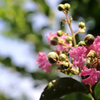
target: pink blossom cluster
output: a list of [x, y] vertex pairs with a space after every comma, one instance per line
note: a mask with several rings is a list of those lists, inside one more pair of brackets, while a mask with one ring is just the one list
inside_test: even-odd
[[[72, 59], [73, 57], [73, 65], [78, 67], [82, 69], [79, 75], [80, 76], [85, 76], [83, 77], [89, 76], [87, 78], [83, 79], [82, 80], [83, 83], [93, 85], [97, 82], [100, 75], [100, 71], [95, 68], [87, 68], [86, 63], [87, 54], [91, 51], [89, 50], [93, 50], [97, 53], [95, 54], [99, 54], [100, 57], [100, 36], [96, 36], [98, 37], [94, 40], [93, 44], [88, 47], [86, 46], [82, 46], [81, 48], [81, 46], [74, 48], [76, 47], [71, 47], [73, 48], [69, 51], [69, 55]], [[98, 66], [98, 62], [96, 62], [97, 64]]]
[[[45, 72], [50, 72], [50, 66], [53, 64], [50, 64], [46, 55], [44, 52], [39, 52], [39, 54], [37, 56], [38, 60], [35, 62], [38, 64], [40, 64], [39, 67], [40, 68], [43, 70], [44, 68]], [[50, 32], [48, 36], [45, 37], [47, 38], [49, 45], [53, 46], [52, 45], [50, 42], [51, 37], [55, 37], [54, 36], [58, 37], [56, 32], [55, 34], [54, 34]], [[62, 45], [58, 44], [56, 48], [58, 51], [63, 51], [64, 50], [68, 51], [68, 48], [63, 48], [64, 45]], [[65, 44], [69, 45], [69, 44], [65, 42], [65, 40], [66, 36], [62, 36], [58, 38], [63, 39]]]
[[[80, 68], [81, 72], [79, 74], [80, 77], [84, 77], [84, 79], [82, 79], [82, 82], [86, 84], [93, 85], [97, 82], [100, 75], [100, 72], [97, 68], [93, 67], [88, 68], [86, 64], [88, 63], [86, 61], [88, 53], [92, 50], [96, 52], [96, 56], [97, 54], [100, 58], [100, 36], [97, 36], [97, 37], [92, 44], [93, 45], [87, 46], [71, 47], [72, 48], [68, 51], [68, 50], [68, 48], [64, 48], [63, 46], [65, 45], [60, 45], [59, 43], [56, 47], [57, 51], [61, 51], [65, 50], [69, 52], [67, 53], [69, 53], [69, 57], [72, 58], [73, 62], [73, 66], [76, 66]], [[44, 52], [39, 52], [39, 54], [37, 56], [38, 60], [35, 62], [38, 64], [40, 64], [39, 67], [40, 68], [43, 70], [45, 70], [45, 72], [50, 72], [50, 66], [53, 65], [49, 63], [48, 58]], [[49, 45], [53, 46], [52, 45], [50, 42], [51, 37], [55, 36], [58, 37], [56, 32], [55, 34], [52, 33], [48, 33], [50, 34], [46, 37], [48, 40]], [[69, 45], [69, 44], [65, 42], [66, 35], [64, 35], [60, 37], [59, 38], [64, 40], [64, 44]], [[100, 66], [100, 64], [97, 63], [100, 63], [100, 62], [96, 62], [98, 66], [99, 64]], [[98, 57], [97, 58], [98, 60]]]

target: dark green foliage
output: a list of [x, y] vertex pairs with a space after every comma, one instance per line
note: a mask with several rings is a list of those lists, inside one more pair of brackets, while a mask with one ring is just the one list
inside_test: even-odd
[[87, 88], [82, 84], [84, 83], [81, 83], [78, 81], [69, 77], [65, 78], [60, 78], [56, 80], [51, 81], [44, 90], [40, 98], [40, 100], [52, 100], [60, 97], [66, 94], [72, 93], [75, 92], [79, 92], [88, 93], [88, 92]]
[[95, 97], [97, 100], [100, 100], [100, 80], [95, 87], [94, 91]]

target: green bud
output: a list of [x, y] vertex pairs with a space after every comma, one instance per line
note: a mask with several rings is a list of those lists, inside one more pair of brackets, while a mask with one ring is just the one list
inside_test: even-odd
[[58, 61], [58, 57], [59, 58], [57, 53], [55, 52], [50, 52], [48, 55], [48, 61], [52, 64], [56, 63]]
[[87, 63], [86, 64], [87, 68], [90, 68], [91, 60], [91, 58], [89, 56], [86, 60]]
[[55, 36], [56, 37], [51, 37], [50, 42], [51, 44], [55, 46], [56, 44], [57, 46], [59, 42], [59, 38]]
[[78, 47], [78, 45], [75, 45], [75, 47]]
[[81, 33], [85, 33], [85, 29], [81, 29], [80, 32]]
[[73, 41], [73, 38], [71, 36], [67, 36], [66, 38], [66, 42], [69, 43], [69, 41]]
[[69, 62], [64, 62], [66, 61], [62, 62], [62, 64], [60, 64], [61, 69], [68, 69], [70, 66]]
[[89, 46], [94, 42], [95, 38], [92, 34], [89, 34], [85, 36], [84, 40], [86, 44], [86, 46]]
[[86, 45], [84, 41], [80, 41], [78, 44], [78, 46], [85, 46]]
[[59, 4], [58, 6], [58, 10], [61, 11], [62, 11], [66, 8], [65, 7], [63, 4]]
[[60, 45], [64, 44], [64, 40], [63, 39], [59, 39], [59, 43]]
[[70, 8], [70, 4], [66, 3], [64, 4], [65, 8], [65, 9], [69, 10]]
[[67, 56], [68, 56], [68, 51], [64, 51], [66, 50], [63, 51], [61, 52]]
[[87, 57], [94, 57], [92, 58], [96, 57], [96, 52], [94, 50], [90, 50], [90, 51], [87, 55]]
[[85, 27], [85, 23], [83, 22], [79, 22], [78, 24], [79, 28], [84, 28]]
[[61, 61], [65, 61], [67, 57], [65, 54], [60, 54], [59, 57], [60, 62]]
[[57, 31], [57, 36], [62, 36], [63, 34], [62, 30], [58, 30], [60, 31]]

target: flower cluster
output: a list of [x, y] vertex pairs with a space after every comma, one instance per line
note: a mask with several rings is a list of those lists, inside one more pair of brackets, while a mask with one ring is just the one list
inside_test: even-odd
[[[65, 13], [66, 19], [61, 20], [63, 21], [61, 22], [68, 23], [69, 26], [72, 34], [73, 35], [69, 35], [69, 34], [62, 31], [63, 30], [58, 30], [55, 34], [51, 33], [49, 33], [47, 37], [46, 37], [50, 46], [55, 46], [56, 48], [56, 49], [52, 51], [46, 56], [47, 55], [43, 52], [39, 52], [39, 54], [37, 56], [38, 60], [36, 61], [38, 65], [39, 64], [40, 64], [39, 67], [40, 68], [44, 70], [46, 71], [44, 72], [50, 72], [50, 67], [53, 63], [54, 64], [59, 67], [56, 69], [66, 74], [70, 73], [69, 72], [73, 74], [79, 74], [80, 77], [82, 77], [82, 82], [86, 84], [93, 85], [97, 82], [99, 77], [100, 77], [100, 36], [96, 36], [98, 37], [96, 38], [91, 34], [89, 34], [84, 37], [84, 41], [80, 41], [77, 45], [76, 42], [75, 35], [81, 32], [81, 33], [85, 33], [85, 28], [86, 30], [85, 24], [84, 22], [80, 22], [78, 25], [79, 27], [78, 31], [74, 33], [72, 29], [71, 24], [72, 19], [69, 19], [68, 16], [68, 12], [70, 8], [70, 6], [67, 2], [65, 5], [61, 4], [58, 6], [58, 10], [63, 11], [64, 15]], [[70, 57], [71, 59], [71, 60], [69, 59]], [[75, 68], [76, 67], [78, 68]]]
[[86, 44], [85, 46], [73, 47], [69, 52], [69, 56], [74, 59], [73, 61], [73, 65], [78, 67], [81, 69], [81, 73], [80, 71], [79, 76], [82, 76], [83, 79], [81, 80], [86, 84], [94, 85], [98, 80], [100, 73], [100, 36], [97, 36], [97, 37], [92, 44], [88, 46]]

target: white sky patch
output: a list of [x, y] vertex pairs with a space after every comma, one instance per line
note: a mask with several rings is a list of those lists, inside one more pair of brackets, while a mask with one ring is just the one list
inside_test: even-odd
[[42, 13], [38, 12], [34, 14], [32, 19], [33, 25], [32, 23], [33, 30], [38, 31], [44, 26], [48, 26], [49, 24], [49, 19], [46, 17], [47, 16]]
[[38, 9], [38, 7], [36, 3], [31, 0], [24, 0], [24, 2], [22, 6], [22, 8], [26, 11], [34, 11]]
[[52, 10], [53, 10], [57, 9], [58, 5], [61, 0], [45, 0], [48, 5], [49, 5]]

